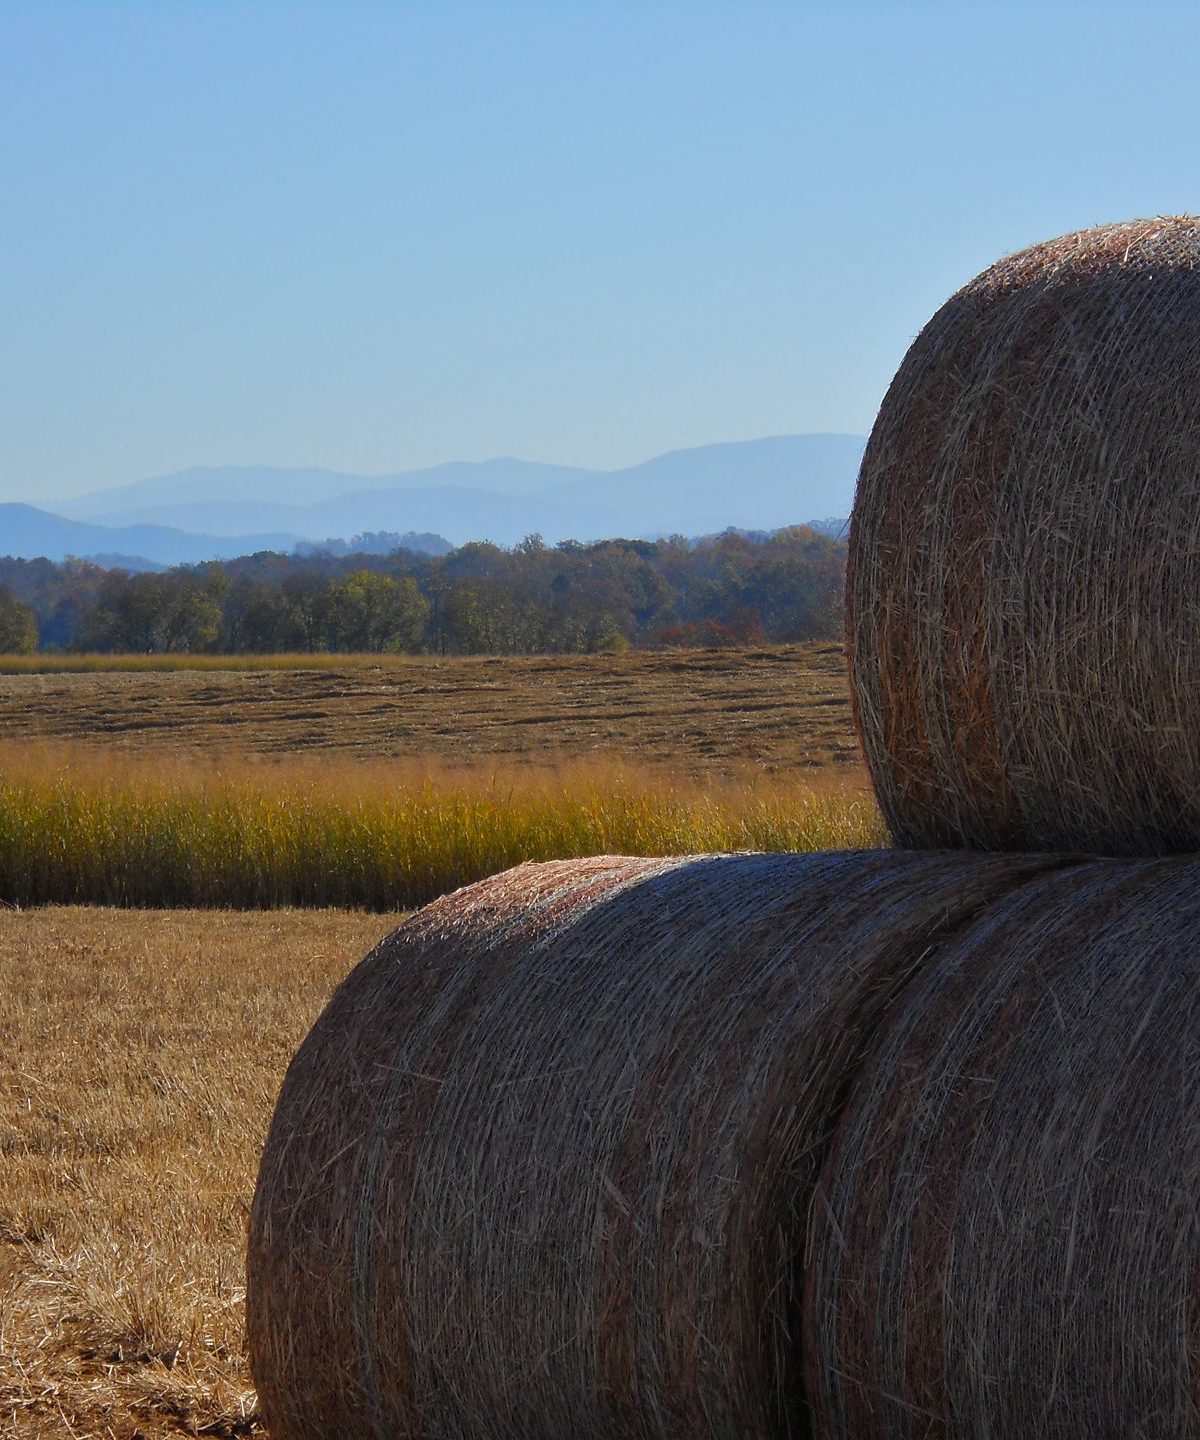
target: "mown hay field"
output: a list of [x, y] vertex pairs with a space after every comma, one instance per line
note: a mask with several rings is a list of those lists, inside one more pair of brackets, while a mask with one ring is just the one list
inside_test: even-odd
[[243, 1352], [244, 1236], [260, 1148], [286, 1063], [336, 984], [399, 918], [333, 911], [209, 912], [47, 908], [0, 914], [0, 1241], [0, 1434], [15, 1440], [128, 1440], [182, 1434], [251, 1434], [255, 1403]]
[[[601, 850], [874, 844], [882, 831], [856, 754], [840, 648], [813, 645], [767, 651], [499, 660], [350, 660], [293, 667], [151, 669], [145, 661], [51, 670], [10, 666], [0, 678], [0, 905], [0, 1344], [0, 1433], [16, 1440], [157, 1440], [169, 1434], [260, 1434], [244, 1348], [244, 1263], [247, 1214], [263, 1139], [286, 1063], [338, 982], [399, 919], [392, 908], [523, 858]], [[77, 899], [216, 909], [49, 906], [64, 892]], [[228, 909], [299, 901], [313, 908]]]
[[774, 772], [796, 768], [859, 770], [860, 758], [852, 724], [844, 653], [839, 645], [813, 644], [760, 649], [547, 657], [296, 657], [285, 667], [274, 657], [40, 657], [0, 660], [0, 740], [73, 740], [143, 753], [166, 749], [277, 757], [315, 751], [383, 758], [444, 759], [455, 765], [504, 759], [546, 764], [605, 756], [705, 776], [753, 766]]
[[887, 839], [854, 747], [842, 651], [828, 645], [765, 651], [521, 659], [355, 659], [333, 668], [201, 670], [132, 668], [120, 657], [108, 669], [24, 670], [0, 676], [0, 899], [15, 904], [109, 904], [147, 906], [351, 906], [385, 911], [409, 907], [520, 862], [618, 852], [645, 855], [722, 851], [859, 848]]

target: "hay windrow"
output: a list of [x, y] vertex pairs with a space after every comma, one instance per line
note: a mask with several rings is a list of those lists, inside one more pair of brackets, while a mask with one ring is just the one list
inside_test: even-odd
[[798, 1333], [801, 1262], [812, 1182], [839, 1102], [895, 993], [943, 936], [1061, 860], [881, 852], [640, 860], [604, 858], [521, 867], [434, 903], [389, 938], [344, 983], [296, 1057], [280, 1096], [262, 1164], [250, 1230], [248, 1316], [253, 1370], [274, 1440], [352, 1435], [386, 1440], [584, 1440], [807, 1436]]
[[1149, 1440], [1200, 1435], [1200, 1208], [1200, 860], [1103, 861], [1043, 877], [994, 906], [946, 943], [897, 1004], [853, 1093], [820, 1180], [805, 1306], [809, 1386], [820, 1433], [832, 1440], [1047, 1437], [1053, 1440]]
[[883, 811], [900, 846], [1081, 850], [1133, 855], [1200, 850], [1200, 644], [1200, 219], [1176, 217], [1101, 227], [1037, 245], [990, 268], [950, 299], [915, 340], [886, 395], [864, 456], [852, 524], [847, 585], [847, 624], [856, 720]]

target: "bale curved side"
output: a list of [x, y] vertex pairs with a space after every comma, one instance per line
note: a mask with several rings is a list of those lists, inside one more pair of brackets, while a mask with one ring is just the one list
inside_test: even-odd
[[264, 1154], [249, 1236], [248, 1312], [252, 1367], [275, 1440], [343, 1436], [497, 1440], [808, 1436], [797, 1341], [799, 1272], [810, 1190], [835, 1109], [882, 1013], [935, 943], [993, 901], [1060, 860], [885, 853], [561, 862], [520, 868], [429, 905], [366, 959], [337, 993], [288, 1070]]
[[847, 633], [857, 725], [884, 814], [900, 846], [1081, 850], [1136, 855], [1200, 850], [1200, 730], [1193, 703], [1200, 686], [1200, 219], [1177, 217], [1101, 227], [1035, 246], [992, 266], [949, 300], [914, 341], [886, 395], [863, 458], [851, 530], [847, 582]]
[[993, 908], [942, 950], [899, 1002], [851, 1096], [819, 1184], [805, 1304], [809, 1390], [820, 1433], [831, 1440], [1050, 1437], [1054, 1440], [1179, 1440], [1200, 1433], [1200, 863], [1192, 860], [1104, 861], [1044, 877]]

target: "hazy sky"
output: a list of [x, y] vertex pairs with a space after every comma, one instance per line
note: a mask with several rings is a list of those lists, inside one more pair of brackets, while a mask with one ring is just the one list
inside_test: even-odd
[[900, 355], [939, 302], [999, 254], [1065, 230], [1111, 219], [1200, 209], [1196, 142], [1200, 5], [1149, 3], [735, 3], [555, 0], [551, 3], [219, 3], [0, 2], [0, 499], [42, 500], [203, 463], [308, 464], [375, 472], [498, 455], [615, 467], [678, 446], [811, 430], [866, 431]]

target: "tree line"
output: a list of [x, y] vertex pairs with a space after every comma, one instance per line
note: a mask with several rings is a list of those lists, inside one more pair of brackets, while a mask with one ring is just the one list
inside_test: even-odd
[[400, 550], [387, 555], [281, 554], [272, 552], [156, 572], [103, 568], [87, 561], [0, 559], [0, 652], [199, 653], [389, 652], [458, 654], [587, 653], [634, 648], [733, 646], [832, 638], [839, 634], [846, 543], [803, 525], [766, 535], [731, 531], [700, 540], [565, 542], [549, 547], [534, 535], [512, 549], [474, 542], [440, 556]]

